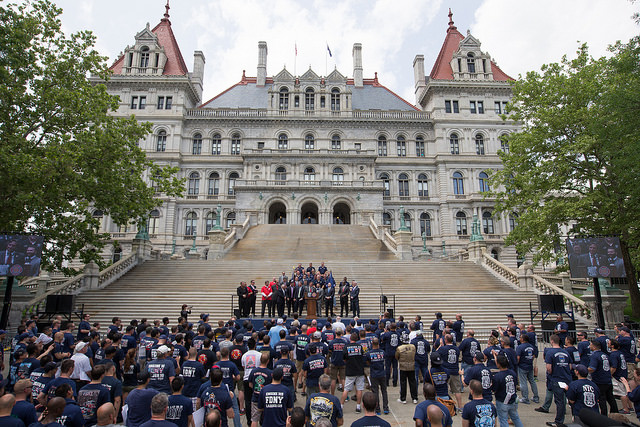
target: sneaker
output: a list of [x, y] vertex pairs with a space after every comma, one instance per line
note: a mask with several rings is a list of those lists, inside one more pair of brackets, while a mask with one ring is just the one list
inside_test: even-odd
[[345, 402], [349, 401], [350, 399], [348, 395], [345, 399]]
[[343, 389], [342, 384], [338, 384], [337, 388], [339, 391], [343, 391]]
[[534, 403], [539, 403], [540, 400], [539, 397], [534, 397], [533, 400]]
[[385, 409], [384, 411], [383, 409], [383, 414], [386, 415], [388, 415], [390, 411], [388, 410], [390, 409]]
[[554, 422], [547, 422], [546, 425], [552, 427], [566, 427], [566, 425], [562, 423]]
[[412, 403], [413, 402], [415, 404], [419, 403], [418, 402], [418, 399], [413, 399]]
[[361, 411], [361, 408], [359, 404], [358, 406], [357, 404], [355, 412], [358, 413], [362, 412]]
[[379, 409], [375, 411], [376, 415], [381, 415], [381, 413]]
[[399, 398], [396, 400], [400, 403], [405, 404], [408, 402], [405, 400], [403, 400]]
[[542, 407], [539, 407], [534, 409], [536, 412], [546, 413], [550, 413], [548, 412], [550, 411]]
[[519, 402], [525, 404], [530, 404], [530, 400], [527, 398], [521, 398], [520, 397]]
[[355, 393], [351, 398], [351, 400], [355, 401], [357, 400], [357, 396]]
[[298, 387], [300, 390], [303, 386], [303, 384], [301, 383], [300, 384], [299, 382]]

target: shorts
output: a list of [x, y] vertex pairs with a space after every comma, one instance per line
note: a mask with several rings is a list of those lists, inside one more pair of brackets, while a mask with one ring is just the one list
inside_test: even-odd
[[[240, 392], [244, 390], [244, 381], [240, 380], [235, 382], [238, 392]], [[241, 378], [243, 377], [244, 373], [244, 371], [240, 371]]]
[[300, 373], [303, 371], [303, 362], [305, 361], [296, 360], [295, 363], [296, 367], [296, 371]]
[[618, 397], [625, 396], [627, 395], [626, 388], [622, 382], [617, 380], [617, 379], [612, 377], [612, 383], [613, 395]]
[[635, 379], [635, 374], [636, 364], [634, 363], [627, 363], [627, 367], [628, 371], [627, 379], [630, 381], [634, 379]]
[[344, 390], [348, 392], [349, 391], [353, 390], [354, 385], [355, 383], [355, 389], [358, 391], [363, 391], [365, 386], [365, 380], [364, 375], [360, 375], [362, 376], [347, 376], [345, 382]]
[[331, 365], [330, 370], [330, 378], [333, 380], [337, 380], [339, 376], [340, 380], [345, 380], [345, 366], [337, 366]]
[[450, 376], [447, 382], [448, 382], [449, 389], [452, 394], [458, 393], [462, 393], [462, 383], [459, 375], [454, 375]]
[[254, 422], [258, 423], [258, 425], [260, 425], [261, 415], [261, 413], [258, 408], [258, 404], [259, 403], [251, 401], [251, 421]]

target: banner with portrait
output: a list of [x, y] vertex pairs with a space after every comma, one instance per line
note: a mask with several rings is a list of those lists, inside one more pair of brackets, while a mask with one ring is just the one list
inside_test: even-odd
[[40, 272], [41, 260], [44, 240], [42, 236], [30, 235], [22, 235], [0, 234], [0, 276], [20, 276], [24, 277], [33, 276], [38, 276]]
[[626, 274], [618, 237], [580, 237], [576, 238], [568, 239], [566, 243], [571, 277], [574, 278], [625, 278]]

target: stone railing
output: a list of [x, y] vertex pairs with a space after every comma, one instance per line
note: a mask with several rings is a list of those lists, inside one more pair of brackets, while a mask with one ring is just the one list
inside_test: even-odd
[[466, 249], [461, 249], [456, 252], [445, 255], [441, 255], [437, 257], [440, 261], [451, 262], [459, 262], [468, 261], [469, 259], [469, 251]]
[[47, 286], [47, 291], [28, 302], [25, 308], [29, 312], [35, 312], [40, 304], [45, 303], [48, 295], [71, 294], [77, 295], [88, 289], [100, 289], [105, 287], [117, 280], [137, 265], [139, 260], [136, 251], [124, 257], [99, 273], [96, 263], [91, 263], [86, 266], [84, 272], [64, 281], [64, 282], [51, 287]]
[[376, 111], [362, 110], [331, 112], [316, 110], [318, 111], [298, 110], [283, 110], [269, 111], [265, 109], [220, 109], [196, 108], [186, 110], [186, 118], [224, 118], [267, 117], [283, 116], [296, 118], [313, 116], [318, 117], [334, 117], [360, 119], [385, 119], [426, 120], [430, 120], [430, 113], [421, 111]]
[[513, 270], [496, 260], [484, 251], [481, 264], [491, 272], [516, 286], [522, 289], [528, 289], [531, 285], [538, 293], [545, 294], [562, 295], [565, 305], [577, 315], [589, 322], [592, 317], [591, 309], [584, 301], [569, 293], [538, 275], [532, 273], [530, 267], [521, 268], [522, 274]]
[[237, 233], [236, 228], [232, 228], [225, 238], [223, 243], [224, 245], [224, 249], [225, 251], [229, 250], [235, 245], [236, 241], [237, 241], [236, 236]]
[[398, 245], [396, 239], [387, 231], [385, 231], [384, 234], [383, 243], [390, 249], [394, 252], [397, 253], [398, 249]]

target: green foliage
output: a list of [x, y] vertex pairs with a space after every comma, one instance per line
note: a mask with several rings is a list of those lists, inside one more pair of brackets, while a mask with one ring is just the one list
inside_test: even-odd
[[[627, 272], [635, 279], [635, 265], [640, 259], [640, 211], [637, 207], [640, 200], [640, 139], [640, 45], [638, 37], [625, 44], [619, 43], [611, 47], [612, 57], [595, 59], [590, 56], [586, 45], [582, 45], [573, 61], [564, 57], [561, 62], [543, 66], [540, 72], [530, 72], [514, 84], [514, 96], [510, 102], [509, 119], [522, 122], [522, 131], [508, 136], [509, 152], [500, 154], [505, 167], [491, 176], [498, 209], [502, 214], [519, 213], [519, 224], [507, 238], [507, 243], [516, 245], [520, 251], [533, 253], [535, 262], [549, 262], [563, 256], [563, 251], [556, 252], [568, 235], [619, 235], [631, 258], [626, 257]], [[637, 292], [637, 287], [632, 287], [632, 298]]]
[[143, 181], [143, 174], [162, 177], [155, 185], [168, 195], [178, 195], [182, 190], [182, 182], [175, 177], [176, 169], [158, 167], [151, 162], [136, 144], [150, 132], [149, 124], [140, 124], [133, 118], [115, 118], [109, 114], [118, 108], [118, 98], [108, 94], [104, 85], [89, 83], [88, 75], [108, 79], [110, 73], [104, 58], [93, 49], [95, 37], [87, 30], [66, 37], [61, 31], [60, 10], [47, 0], [0, 6], [0, 194], [4, 201], [0, 213], [0, 229], [4, 232], [31, 232], [44, 235], [47, 247], [42, 264], [61, 269], [66, 261], [79, 257], [85, 262], [91, 260], [100, 261], [92, 247], [99, 249], [104, 246], [107, 235], [96, 232], [98, 221], [89, 214], [89, 207], [100, 209], [118, 224], [141, 220], [159, 203], [153, 199], [154, 190]]

